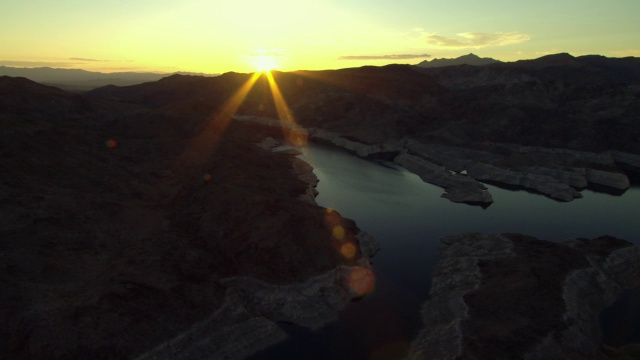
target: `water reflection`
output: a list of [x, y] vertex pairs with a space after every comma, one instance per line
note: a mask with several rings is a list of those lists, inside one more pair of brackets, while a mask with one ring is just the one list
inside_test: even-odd
[[[488, 209], [452, 203], [440, 197], [443, 192], [441, 188], [425, 183], [417, 176], [401, 168], [394, 169], [355, 157], [336, 149], [314, 145], [306, 149], [302, 159], [314, 165], [314, 171], [320, 180], [317, 200], [319, 204], [337, 209], [341, 213], [356, 220], [361, 227], [372, 233], [387, 234], [410, 228], [409, 232], [431, 238], [453, 233], [474, 231], [489, 232], [520, 232], [550, 240], [559, 240], [576, 237], [591, 237], [606, 234], [624, 238], [637, 243], [640, 237], [640, 228], [636, 220], [640, 214], [638, 205], [640, 198], [640, 188], [632, 187], [622, 196], [618, 196], [586, 190], [582, 191], [583, 198], [566, 203], [556, 202], [543, 196], [523, 191], [506, 190], [492, 185], [486, 185], [496, 202]], [[403, 238], [393, 242], [413, 242], [417, 240]]]

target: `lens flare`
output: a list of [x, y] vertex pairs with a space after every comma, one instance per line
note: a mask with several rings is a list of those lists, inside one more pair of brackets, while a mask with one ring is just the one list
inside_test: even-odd
[[355, 256], [357, 251], [356, 247], [353, 243], [349, 242], [344, 244], [340, 247], [340, 252], [343, 257], [347, 259], [353, 259]]
[[340, 240], [344, 240], [345, 235], [345, 231], [344, 227], [338, 225], [332, 228], [332, 235], [335, 239]]
[[282, 94], [274, 78], [273, 74], [269, 71], [264, 73], [267, 77], [275, 105], [279, 118], [282, 122], [282, 129], [285, 139], [290, 143], [296, 146], [302, 146], [306, 144], [308, 139], [308, 133], [295, 123], [293, 114]]
[[181, 160], [185, 163], [197, 164], [201, 163], [213, 152], [227, 128], [231, 120], [231, 116], [236, 112], [260, 76], [260, 73], [255, 73], [235, 92], [217, 112], [210, 117], [204, 129], [189, 145], [182, 155]]
[[371, 269], [367, 267], [357, 267], [350, 272], [347, 282], [350, 288], [356, 295], [356, 296], [361, 297], [370, 293], [374, 290], [375, 286], [375, 276]]

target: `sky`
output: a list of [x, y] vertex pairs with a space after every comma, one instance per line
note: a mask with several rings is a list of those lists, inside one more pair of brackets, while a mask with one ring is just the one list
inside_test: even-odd
[[134, 71], [153, 72], [173, 72], [180, 71], [210, 73], [253, 72], [259, 68], [272, 67], [285, 71], [331, 69], [395, 63], [414, 64], [435, 58], [451, 58], [471, 53], [504, 61], [535, 58], [552, 53], [567, 52], [573, 55], [599, 54], [611, 57], [640, 56], [640, 0], [285, 0], [179, 0], [0, 0], [0, 65], [18, 67], [38, 67], [75, 68], [106, 72]]

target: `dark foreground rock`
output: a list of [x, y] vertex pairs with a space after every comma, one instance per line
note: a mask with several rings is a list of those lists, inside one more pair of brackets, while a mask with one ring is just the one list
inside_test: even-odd
[[191, 99], [154, 109], [134, 102], [121, 103], [75, 95], [23, 79], [0, 77], [0, 305], [0, 359], [204, 359], [241, 359], [287, 336], [276, 323], [280, 320], [314, 328], [336, 318], [336, 312], [352, 299], [360, 297], [372, 288], [373, 278], [368, 259], [378, 248], [374, 240], [336, 212], [319, 207], [313, 201], [316, 180], [309, 166], [295, 158], [295, 151], [271, 151], [270, 138], [281, 137], [281, 131], [264, 132], [252, 125], [233, 122], [219, 106]]
[[423, 308], [424, 329], [412, 345], [408, 359], [603, 359], [603, 351], [612, 351], [603, 347], [597, 316], [604, 308], [613, 304], [623, 291], [640, 288], [640, 248], [625, 241], [610, 237], [601, 237], [590, 240], [579, 239], [556, 243], [544, 241], [518, 234], [464, 234], [442, 238], [442, 259], [436, 270], [430, 292], [430, 298]]

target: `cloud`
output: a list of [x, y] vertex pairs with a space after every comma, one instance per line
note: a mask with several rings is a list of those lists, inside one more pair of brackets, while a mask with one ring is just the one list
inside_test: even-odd
[[339, 57], [339, 60], [403, 60], [421, 58], [428, 58], [432, 56], [428, 54], [395, 54], [393, 55], [359, 55], [343, 56]]
[[445, 47], [460, 48], [479, 48], [491, 46], [502, 46], [522, 43], [530, 40], [530, 36], [526, 34], [516, 33], [492, 33], [470, 32], [466, 32], [457, 34], [456, 37], [448, 37], [435, 34], [430, 34], [426, 36], [428, 44]]
[[79, 61], [86, 62], [110, 62], [108, 61], [110, 60], [89, 59], [91, 58], [69, 58], [69, 60]]

